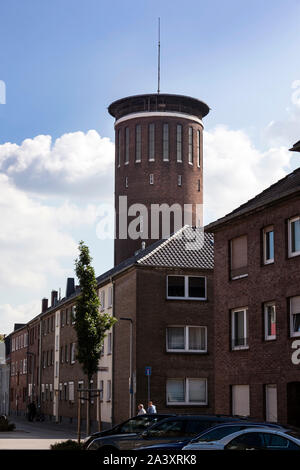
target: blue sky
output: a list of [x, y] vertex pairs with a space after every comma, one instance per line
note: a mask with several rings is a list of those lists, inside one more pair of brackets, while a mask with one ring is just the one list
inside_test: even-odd
[[[157, 91], [157, 18], [161, 17], [161, 92], [190, 95], [203, 100], [212, 108], [205, 120], [206, 138], [205, 151], [208, 218], [220, 216], [300, 164], [296, 157], [285, 150], [300, 138], [300, 101], [298, 94], [300, 75], [300, 0], [202, 1], [117, 1], [109, 2], [98, 0], [11, 0], [0, 4], [0, 79], [6, 83], [6, 105], [0, 105], [0, 169], [2, 199], [7, 206], [0, 205], [0, 214], [6, 221], [0, 230], [0, 255], [4, 252], [6, 265], [0, 272], [0, 333], [2, 317], [5, 333], [15, 321], [25, 321], [37, 314], [37, 304], [53, 288], [64, 288], [64, 278], [73, 273], [74, 246], [82, 238], [90, 245], [97, 274], [111, 267], [113, 260], [112, 242], [97, 240], [95, 207], [112, 198], [113, 119], [107, 114], [107, 107], [114, 100], [127, 95]], [[231, 164], [234, 169], [238, 163], [240, 169], [233, 181], [229, 179]], [[38, 220], [43, 220], [43, 230], [34, 228]], [[32, 239], [32, 254], [24, 257], [30, 246]], [[13, 242], [11, 233], [21, 234]], [[52, 229], [58, 219], [57, 231]], [[55, 139], [60, 139], [55, 150]], [[86, 168], [81, 175], [81, 164]]]

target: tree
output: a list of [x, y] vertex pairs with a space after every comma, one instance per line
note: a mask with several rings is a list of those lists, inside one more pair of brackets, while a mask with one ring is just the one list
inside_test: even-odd
[[[76, 301], [76, 313], [74, 326], [77, 334], [77, 358], [88, 378], [88, 388], [90, 388], [90, 383], [93, 375], [97, 372], [100, 355], [106, 333], [113, 325], [117, 319], [106, 313], [100, 313], [100, 301], [97, 292], [97, 283], [94, 270], [91, 264], [92, 260], [88, 247], [81, 240], [78, 247], [79, 251], [79, 256], [75, 261], [75, 272], [80, 284], [81, 292]], [[90, 412], [90, 392], [88, 392], [87, 417], [87, 433], [90, 434]]]

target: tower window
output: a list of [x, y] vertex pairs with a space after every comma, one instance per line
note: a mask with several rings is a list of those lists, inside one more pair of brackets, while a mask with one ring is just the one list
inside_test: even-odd
[[163, 161], [169, 161], [169, 125], [167, 124], [163, 124]]
[[182, 125], [177, 125], [176, 138], [177, 157], [177, 162], [182, 162]]
[[198, 180], [198, 190], [200, 193], [201, 189], [201, 183], [199, 178]]
[[154, 176], [155, 175], [151, 174], [149, 176], [149, 183], [153, 185], [154, 183]]
[[118, 166], [120, 166], [121, 162], [121, 129], [119, 129], [118, 132]]
[[128, 177], [125, 177], [125, 188], [128, 188]]
[[151, 123], [150, 125], [149, 123], [149, 161], [154, 161], [155, 159], [155, 124]]
[[197, 132], [197, 166], [200, 167], [201, 160], [200, 145], [201, 134], [199, 129]]
[[129, 164], [129, 129], [130, 128], [126, 127], [125, 132], [125, 164]]
[[135, 160], [137, 162], [141, 162], [141, 125], [136, 125], [136, 137]]
[[193, 164], [193, 128], [191, 127], [189, 127], [188, 132], [188, 162], [191, 164]]
[[178, 186], [182, 186], [182, 175], [178, 175]]

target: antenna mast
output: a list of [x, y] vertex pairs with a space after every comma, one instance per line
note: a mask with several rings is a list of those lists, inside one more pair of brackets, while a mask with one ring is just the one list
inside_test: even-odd
[[158, 19], [158, 87], [157, 92], [159, 95], [160, 91], [160, 16]]

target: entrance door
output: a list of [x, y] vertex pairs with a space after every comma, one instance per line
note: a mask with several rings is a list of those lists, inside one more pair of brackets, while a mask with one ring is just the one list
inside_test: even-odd
[[299, 427], [300, 425], [300, 382], [292, 382], [287, 384], [287, 416], [288, 424], [290, 424]]
[[266, 421], [271, 422], [277, 422], [277, 386], [273, 384], [270, 384], [265, 386], [266, 402]]

